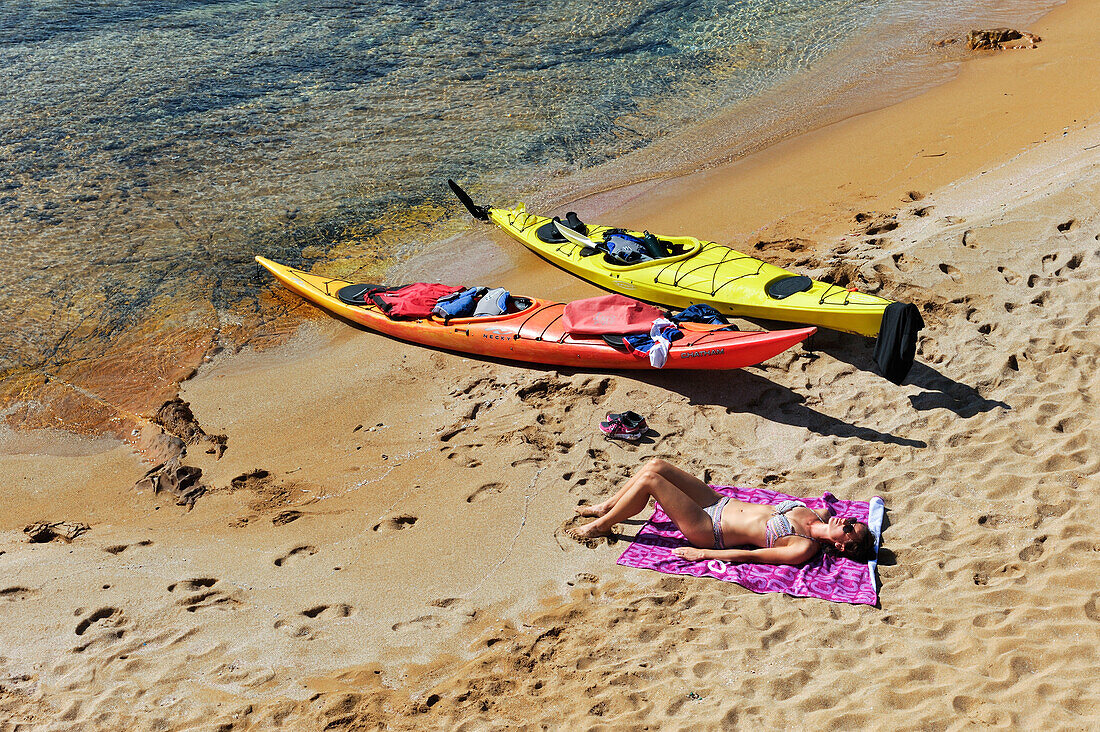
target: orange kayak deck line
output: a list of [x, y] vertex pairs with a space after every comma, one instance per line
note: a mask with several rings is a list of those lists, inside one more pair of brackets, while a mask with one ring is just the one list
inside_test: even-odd
[[[609, 345], [601, 337], [573, 335], [565, 331], [562, 321], [565, 304], [530, 298], [533, 305], [519, 312], [490, 317], [443, 319], [393, 320], [372, 304], [360, 306], [347, 304], [337, 297], [337, 291], [351, 283], [345, 280], [312, 274], [257, 256], [255, 260], [287, 287], [327, 311], [381, 333], [414, 343], [465, 353], [542, 364], [598, 369], [653, 369], [647, 355], [621, 351]], [[761, 363], [804, 340], [817, 330], [813, 327], [768, 332], [724, 330], [722, 326], [686, 323], [679, 326], [685, 336], [671, 345], [664, 369], [720, 370], [740, 368]]]

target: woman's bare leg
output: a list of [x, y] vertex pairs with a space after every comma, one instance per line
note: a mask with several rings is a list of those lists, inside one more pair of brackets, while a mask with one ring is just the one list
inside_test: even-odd
[[[713, 526], [709, 516], [698, 499], [707, 500], [706, 506], [713, 502], [693, 484], [688, 491], [668, 477], [678, 478], [687, 474], [674, 468], [672, 472], [664, 469], [673, 467], [663, 461], [655, 460], [648, 464], [616, 494], [614, 504], [600, 517], [586, 525], [567, 530], [574, 538], [586, 538], [609, 535], [615, 523], [638, 514], [646, 508], [650, 497], [656, 498], [669, 517], [692, 544], [707, 547], [713, 544]], [[693, 478], [715, 496], [715, 502], [720, 496], [700, 481]]]
[[578, 515], [588, 517], [599, 517], [604, 515], [613, 508], [624, 495], [630, 490], [643, 474], [647, 466], [644, 466], [629, 479], [623, 485], [613, 496], [598, 504], [577, 506], [575, 510]]
[[630, 491], [636, 482], [646, 471], [657, 472], [703, 507], [711, 506], [723, 497], [701, 480], [661, 459], [652, 459], [619, 489], [612, 497], [600, 503], [589, 506], [578, 506], [575, 510], [578, 515], [592, 517], [601, 517], [613, 509], [620, 499]]

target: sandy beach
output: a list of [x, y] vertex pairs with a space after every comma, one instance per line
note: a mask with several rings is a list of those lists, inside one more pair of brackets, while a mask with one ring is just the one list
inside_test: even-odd
[[[171, 495], [133, 487], [171, 443], [148, 418], [130, 443], [45, 429], [0, 432], [0, 610], [0, 730], [533, 729], [1096, 729], [1100, 724], [1100, 538], [1089, 527], [1100, 509], [1100, 338], [1100, 79], [1091, 70], [1100, 65], [1100, 6], [1075, 0], [1027, 27], [1043, 38], [1037, 49], [975, 53], [952, 80], [906, 101], [783, 141], [746, 158], [695, 173], [588, 196], [567, 205], [587, 220], [722, 241], [798, 271], [918, 304], [926, 320], [915, 367], [900, 388], [873, 373], [870, 340], [826, 332], [760, 366], [727, 373], [584, 373], [473, 359], [394, 341], [303, 307], [304, 323], [283, 346], [217, 355], [179, 389], [204, 434], [192, 435], [182, 464], [201, 469], [204, 492], [188, 507]], [[888, 509], [877, 608], [753, 593], [735, 584], [628, 569], [614, 563], [642, 521], [624, 523], [621, 538], [586, 548], [563, 531], [578, 503], [601, 501], [651, 457], [662, 457], [713, 483], [864, 500], [881, 495]], [[523, 250], [499, 231], [473, 224], [469, 234], [400, 265], [392, 279], [450, 280], [464, 251], [464, 270], [515, 292], [564, 299], [600, 293]], [[630, 408], [647, 415], [657, 437], [636, 445], [604, 440], [595, 426], [605, 413]], [[67, 521], [52, 541], [30, 542], [26, 526]]]

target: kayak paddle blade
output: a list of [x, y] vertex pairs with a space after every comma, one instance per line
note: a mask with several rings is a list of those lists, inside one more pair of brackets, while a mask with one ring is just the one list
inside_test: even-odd
[[571, 242], [580, 246], [595, 249], [599, 249], [596, 243], [589, 238], [564, 225], [559, 221], [554, 220], [554, 224], [559, 233]]
[[449, 186], [464, 206], [475, 219], [488, 222], [489, 218], [488, 209], [475, 205], [470, 197], [457, 183], [448, 178], [447, 182]]

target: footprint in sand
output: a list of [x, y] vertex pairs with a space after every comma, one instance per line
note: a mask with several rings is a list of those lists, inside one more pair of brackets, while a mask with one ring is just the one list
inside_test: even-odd
[[292, 638], [300, 640], [312, 640], [316, 638], [316, 634], [314, 630], [310, 625], [296, 622], [286, 619], [279, 619], [273, 624], [273, 628]]
[[79, 621], [75, 629], [75, 634], [81, 636], [94, 626], [100, 623], [100, 627], [116, 627], [125, 622], [125, 615], [120, 609], [113, 607], [103, 607], [87, 615]]
[[979, 723], [984, 727], [1003, 727], [1008, 720], [1006, 713], [983, 700], [978, 698], [959, 694], [952, 699], [952, 705], [958, 714], [963, 715]]
[[983, 613], [974, 617], [971, 622], [973, 626], [980, 628], [990, 628], [1002, 624], [1008, 617], [1011, 611], [1007, 610], [1001, 610]]
[[1055, 276], [1061, 276], [1065, 270], [1076, 270], [1083, 264], [1084, 256], [1080, 254], [1074, 254], [1064, 266], [1055, 271]]
[[182, 606], [189, 612], [193, 613], [201, 610], [213, 608], [224, 609], [232, 609], [242, 604], [240, 600], [220, 590], [211, 590], [180, 599], [178, 604]]
[[904, 253], [897, 253], [891, 256], [896, 268], [901, 272], [908, 272], [912, 270], [911, 263]]
[[410, 514], [403, 514], [384, 519], [372, 527], [373, 531], [381, 533], [403, 530], [414, 525], [418, 521], [418, 517]]
[[591, 573], [578, 573], [574, 580], [570, 580], [566, 582], [566, 586], [590, 585], [598, 583], [598, 576]]
[[443, 627], [444, 623], [439, 617], [432, 615], [423, 615], [408, 621], [404, 621], [393, 624], [391, 627], [392, 631], [403, 632], [414, 631], [428, 629], [437, 629]]
[[863, 229], [862, 233], [869, 236], [874, 236], [892, 231], [898, 228], [899, 224], [893, 215], [878, 213], [862, 213], [855, 216], [855, 222], [863, 225]]
[[446, 610], [454, 618], [460, 616], [464, 617], [467, 623], [477, 617], [478, 611], [474, 605], [469, 601], [461, 598], [448, 597], [434, 600], [429, 603], [430, 606]]
[[121, 609], [109, 606], [98, 609], [88, 614], [84, 608], [79, 608], [74, 612], [78, 617], [83, 616], [74, 629], [75, 635], [84, 637], [84, 641], [70, 650], [74, 653], [82, 653], [93, 647], [101, 648], [114, 645], [120, 641], [127, 631], [125, 626], [129, 625], [129, 620]]
[[271, 476], [268, 470], [256, 469], [255, 470], [242, 474], [232, 479], [230, 485], [231, 489], [236, 490], [244, 489], [257, 490], [267, 485], [270, 481]]
[[997, 270], [1003, 277], [1006, 283], [1010, 285], [1016, 284], [1020, 280], [1020, 275], [1002, 266], [998, 266]]
[[321, 605], [301, 611], [300, 614], [311, 619], [319, 618], [319, 617], [327, 619], [334, 618], [346, 618], [351, 616], [354, 612], [354, 608], [348, 604], [338, 604], [334, 605]]
[[271, 521], [273, 525], [280, 526], [288, 524], [300, 518], [304, 515], [302, 512], [294, 510], [286, 510], [281, 512], [272, 518]]
[[4, 589], [0, 589], [0, 601], [15, 602], [31, 598], [37, 594], [37, 590], [32, 589], [20, 586], [13, 586]]
[[474, 492], [467, 496], [466, 501], [471, 503], [485, 499], [492, 495], [501, 493], [505, 489], [505, 484], [493, 482], [485, 484], [476, 489]]
[[1026, 561], [1033, 561], [1041, 558], [1044, 551], [1043, 545], [1048, 537], [1044, 535], [1039, 537], [1032, 542], [1032, 544], [1020, 551], [1018, 555], [1021, 560]]
[[302, 545], [292, 549], [285, 555], [274, 560], [275, 566], [280, 567], [284, 566], [287, 562], [295, 558], [299, 559], [316, 554], [318, 550], [316, 547], [309, 545]]
[[443, 448], [450, 450], [447, 455], [447, 459], [456, 461], [470, 468], [478, 467], [483, 463], [473, 455], [485, 446], [483, 443], [471, 443], [469, 444], [457, 445], [452, 448]]
[[210, 589], [219, 581], [214, 578], [192, 578], [168, 585], [168, 592], [194, 593], [180, 599], [177, 604], [184, 607], [189, 613], [211, 608], [230, 609], [242, 604], [241, 600], [232, 594], [218, 589]]
[[1083, 609], [1085, 614], [1088, 619], [1094, 622], [1100, 623], [1100, 593], [1096, 593], [1084, 604]]
[[183, 580], [172, 584], [167, 587], [169, 592], [184, 591], [195, 591], [205, 589], [213, 586], [218, 580], [214, 578], [195, 578]]
[[444, 430], [438, 434], [438, 439], [442, 442], [446, 443], [459, 434], [464, 433], [469, 426], [468, 424], [458, 424]]
[[105, 548], [105, 551], [111, 554], [118, 555], [133, 547], [144, 547], [153, 545], [152, 540], [143, 540], [132, 544], [122, 544], [110, 546]]

